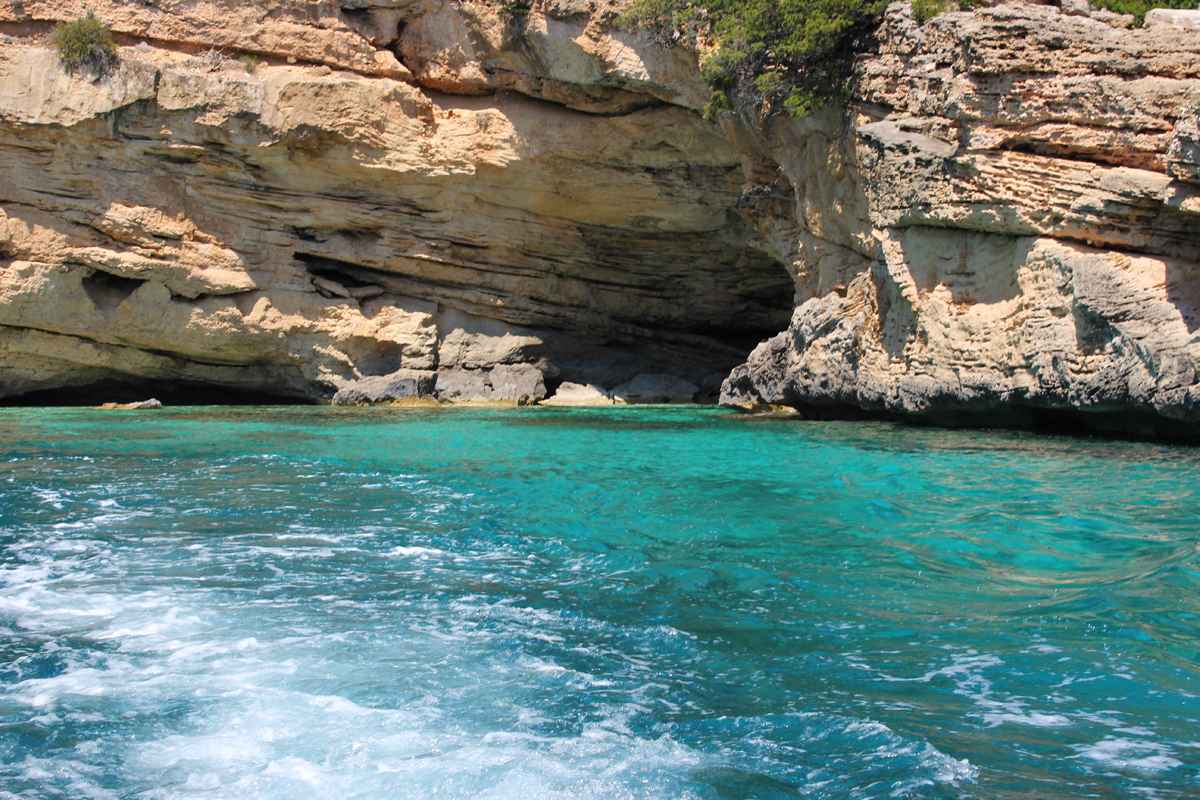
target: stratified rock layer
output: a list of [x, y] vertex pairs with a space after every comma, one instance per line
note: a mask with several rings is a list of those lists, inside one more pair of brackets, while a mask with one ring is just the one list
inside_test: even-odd
[[892, 6], [879, 32], [879, 52], [861, 62], [858, 95], [848, 111], [806, 118], [704, 120], [698, 112], [707, 96], [692, 53], [616, 27], [617, 2], [540, 0], [524, 15], [483, 0], [313, 0], [93, 3], [121, 43], [119, 69], [104, 79], [65, 74], [45, 39], [53, 24], [82, 14], [83, 3], [0, 0], [0, 399], [107, 401], [95, 393], [269, 397], [359, 403], [430, 394], [461, 402], [555, 402], [648, 402], [714, 398], [746, 407], [787, 405], [814, 413], [919, 416], [943, 422], [1075, 423], [1174, 437], [1200, 432], [1200, 279], [1200, 46], [1188, 15], [1156, 14], [1145, 30], [1074, 0], [1066, 6], [1001, 5], [915, 23], [907, 4]]
[[948, 13], [919, 28], [906, 7], [893, 6], [881, 31], [881, 53], [863, 65], [858, 114], [846, 137], [828, 144], [829, 179], [841, 196], [833, 202], [807, 202], [803, 187], [821, 184], [810, 160], [798, 160], [794, 131], [766, 131], [764, 148], [783, 164], [800, 201], [795, 272], [808, 278], [788, 330], [762, 343], [723, 385], [722, 402], [739, 405], [789, 405], [822, 414], [861, 410], [954, 423], [1069, 424], [1115, 431], [1196, 438], [1200, 416], [1200, 264], [1200, 189], [1196, 169], [1196, 114], [1200, 104], [1200, 40], [1180, 26], [1130, 31], [1048, 6], [1005, 5], [970, 13]]
[[[11, 36], [0, 51], [0, 317], [0, 396], [37, 399], [92, 385], [130, 384], [129, 393], [170, 393], [158, 384], [205, 386], [238, 394], [352, 402], [392, 399], [404, 387], [453, 399], [535, 402], [564, 379], [615, 387], [645, 374], [670, 374], [715, 396], [721, 380], [755, 340], [785, 326], [793, 301], [787, 268], [760, 248], [754, 228], [735, 212], [742, 187], [742, 156], [717, 128], [668, 98], [701, 93], [691, 56], [643, 44], [650, 63], [594, 28], [589, 15], [532, 15], [518, 34], [496, 9], [482, 4], [283, 2], [261, 6], [215, 0], [198, 4], [103, 4], [96, 10], [118, 33], [143, 40], [120, 49], [120, 67], [111, 76], [67, 75], [35, 35]], [[0, 16], [36, 31], [38, 24], [81, 14], [66, 3], [0, 4]], [[250, 53], [269, 58], [246, 65], [233, 57]], [[395, 52], [413, 61], [417, 77], [395, 59]]]

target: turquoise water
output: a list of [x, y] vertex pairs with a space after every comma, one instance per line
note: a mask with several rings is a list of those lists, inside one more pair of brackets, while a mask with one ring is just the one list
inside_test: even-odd
[[1197, 797], [1200, 792], [1200, 450], [1011, 434], [917, 430], [883, 424], [753, 421], [713, 409], [358, 411], [315, 408], [195, 409], [143, 413], [6, 409], [0, 420], [0, 798], [40, 798], [960, 798]]

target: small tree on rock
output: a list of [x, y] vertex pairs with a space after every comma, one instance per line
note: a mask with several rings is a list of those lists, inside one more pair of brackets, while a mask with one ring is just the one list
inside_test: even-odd
[[81, 71], [90, 73], [97, 79], [107, 76], [115, 67], [118, 59], [111, 31], [90, 9], [84, 16], [73, 21], [59, 24], [54, 31], [53, 39], [61, 64], [68, 73], [73, 74]]

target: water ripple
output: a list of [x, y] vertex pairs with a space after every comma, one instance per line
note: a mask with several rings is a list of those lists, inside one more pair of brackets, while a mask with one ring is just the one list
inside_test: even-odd
[[725, 798], [1193, 796], [1200, 783], [1198, 662], [1200, 454], [1168, 447], [848, 424], [748, 424], [716, 410], [345, 412], [329, 409], [195, 409], [144, 416], [77, 411], [0, 410], [0, 794], [0, 798]]

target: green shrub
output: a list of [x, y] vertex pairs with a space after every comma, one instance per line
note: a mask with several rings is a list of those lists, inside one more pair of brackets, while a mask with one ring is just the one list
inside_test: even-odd
[[784, 110], [800, 117], [846, 94], [855, 56], [871, 47], [872, 34], [888, 0], [635, 0], [624, 16], [626, 24], [656, 32], [662, 41], [695, 40], [710, 35], [718, 45], [702, 64], [703, 75], [714, 91], [708, 114], [733, 108], [756, 113]]
[[527, 15], [531, 9], [532, 0], [502, 0], [501, 7], [502, 14], [509, 17], [518, 17]]
[[[624, 24], [653, 32], [662, 43], [713, 41], [717, 44], [702, 64], [702, 73], [714, 92], [707, 109], [709, 115], [732, 109], [759, 114], [785, 110], [800, 117], [828, 104], [839, 102], [848, 97], [855, 59], [874, 48], [873, 34], [889, 0], [634, 0], [621, 19]], [[1200, 0], [1092, 0], [1093, 5], [1135, 15], [1139, 23], [1151, 7], [1198, 8]], [[912, 0], [914, 15], [920, 24], [946, 11], [972, 8], [976, 0]]]
[[84, 16], [71, 22], [59, 24], [55, 29], [53, 39], [61, 62], [65, 70], [72, 74], [82, 70], [90, 72], [98, 78], [107, 75], [117, 64], [116, 48], [109, 28], [89, 10]]
[[911, 5], [915, 19], [922, 25], [929, 20], [943, 13], [954, 10], [969, 10], [975, 6], [974, 0], [911, 0]]

